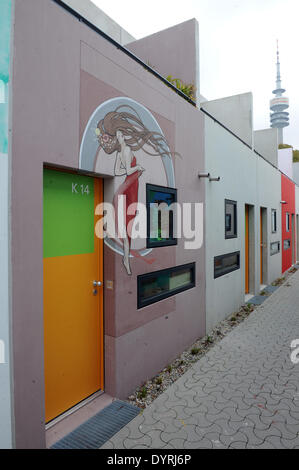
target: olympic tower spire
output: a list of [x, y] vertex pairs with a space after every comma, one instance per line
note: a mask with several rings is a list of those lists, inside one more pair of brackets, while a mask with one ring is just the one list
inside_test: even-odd
[[276, 96], [270, 102], [270, 110], [273, 112], [270, 114], [271, 128], [278, 128], [278, 143], [281, 144], [283, 143], [283, 128], [289, 126], [289, 113], [285, 111], [289, 108], [289, 99], [283, 95], [286, 90], [282, 88], [281, 84], [280, 65], [279, 53], [278, 40], [277, 41], [277, 64], [276, 62], [277, 70], [276, 89], [272, 93]]

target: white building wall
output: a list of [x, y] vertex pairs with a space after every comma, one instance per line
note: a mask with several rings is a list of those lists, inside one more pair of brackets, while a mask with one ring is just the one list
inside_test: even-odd
[[203, 102], [201, 107], [205, 110], [251, 147], [253, 146], [253, 115], [252, 111], [253, 107], [253, 97], [251, 92]]
[[286, 148], [284, 149], [279, 149], [278, 152], [278, 168], [286, 175], [291, 179], [293, 180], [293, 149], [291, 148]]
[[[270, 256], [270, 243], [279, 241], [281, 245], [281, 203], [280, 205], [281, 197], [281, 173], [266, 161], [259, 157], [257, 157], [258, 167], [258, 195], [257, 202], [260, 207], [267, 208], [267, 229], [268, 237], [266, 241], [267, 259], [267, 276], [264, 280], [265, 284], [270, 285], [276, 278], [281, 277], [282, 263], [282, 254], [281, 256], [282, 246], [280, 248], [280, 253]], [[276, 209], [277, 213], [277, 232], [272, 234], [272, 224], [271, 220], [272, 216], [272, 209]]]
[[271, 128], [255, 131], [254, 132], [254, 146], [255, 150], [266, 158], [270, 162], [277, 167], [278, 165], [278, 133], [276, 128]]
[[[254, 278], [251, 294], [258, 294], [260, 290], [260, 207], [268, 207], [268, 238], [267, 242], [268, 258], [268, 283], [278, 277], [281, 271], [281, 254], [275, 255], [270, 258], [269, 252], [270, 248], [269, 242], [280, 238], [280, 233], [272, 236], [271, 232], [271, 208], [277, 208], [278, 229], [280, 230], [280, 197], [281, 192], [280, 173], [268, 163], [259, 157], [255, 153], [222, 127], [206, 115], [205, 122], [205, 143], [206, 171], [210, 172], [212, 177], [221, 177], [220, 182], [206, 182], [206, 205], [206, 217], [205, 221], [206, 243], [206, 311], [207, 332], [211, 330], [217, 323], [239, 309], [245, 302], [245, 204], [254, 205], [254, 252], [251, 260]], [[214, 280], [214, 257], [240, 250], [240, 269], [218, 278]], [[238, 238], [225, 239], [225, 199], [237, 201], [237, 214]]]
[[299, 162], [295, 162], [294, 164], [293, 162], [293, 178], [296, 184], [299, 185]]

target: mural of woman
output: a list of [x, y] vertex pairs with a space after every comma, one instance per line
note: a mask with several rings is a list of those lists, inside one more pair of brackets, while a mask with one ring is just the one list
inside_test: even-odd
[[[136, 214], [135, 204], [137, 209], [139, 184], [139, 179], [145, 170], [142, 166], [138, 164], [134, 153], [141, 149], [149, 156], [171, 156], [167, 142], [162, 134], [148, 130], [135, 110], [129, 106], [125, 106], [129, 111], [123, 111], [124, 106], [120, 106], [113, 111], [106, 114], [103, 119], [99, 121], [95, 132], [100, 146], [106, 154], [110, 155], [116, 153], [114, 172], [115, 176], [126, 176], [125, 180], [120, 186], [114, 196], [113, 202], [116, 216], [116, 230], [118, 227], [117, 220], [119, 200], [125, 200], [125, 206], [122, 211], [125, 215], [125, 232], [122, 236], [123, 250], [123, 263], [128, 274], [132, 273], [130, 264], [131, 230]], [[130, 216], [126, 212], [130, 206]], [[125, 196], [125, 198], [120, 199], [120, 196]]]

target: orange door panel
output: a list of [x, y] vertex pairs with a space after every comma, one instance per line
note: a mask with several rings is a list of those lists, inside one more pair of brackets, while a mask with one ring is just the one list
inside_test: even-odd
[[95, 236], [95, 206], [102, 201], [102, 182], [96, 179], [49, 170], [45, 170], [44, 175], [44, 331], [45, 353], [45, 396], [46, 422], [50, 421], [80, 402], [103, 388], [103, 296], [102, 287], [94, 288], [93, 281], [103, 281], [103, 264], [102, 241]]

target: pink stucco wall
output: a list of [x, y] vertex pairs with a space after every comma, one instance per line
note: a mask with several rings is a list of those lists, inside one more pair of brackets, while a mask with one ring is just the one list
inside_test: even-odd
[[129, 43], [126, 47], [165, 78], [170, 75], [174, 78], [177, 78], [188, 84], [193, 83], [197, 89], [197, 96], [199, 96], [199, 37], [198, 24], [196, 19], [192, 19], [146, 37]]
[[[15, 41], [13, 91], [12, 160], [12, 313], [15, 438], [17, 448], [45, 447], [44, 408], [43, 327], [43, 164], [75, 170], [79, 168], [79, 150], [83, 130], [90, 113], [103, 101], [119, 95], [133, 98], [152, 112], [173, 147], [184, 158], [176, 160], [176, 182], [180, 202], [204, 202], [204, 189], [197, 176], [198, 170], [203, 167], [203, 118], [200, 112], [177, 95], [146, 70], [51, 1], [47, 0], [16, 1], [15, 22]], [[104, 277], [114, 281], [114, 290], [105, 290], [105, 377], [106, 391], [118, 397], [125, 397], [138, 385], [156, 373], [195, 339], [205, 334], [205, 265], [204, 248], [194, 251], [185, 251], [181, 240], [176, 248], [160, 248], [154, 268], [136, 259], [132, 262], [133, 275], [129, 277], [122, 271], [122, 259], [105, 246]], [[138, 274], [196, 261], [197, 279], [196, 288], [138, 311], [136, 305], [136, 278]], [[111, 177], [105, 181], [105, 187], [111, 183]]]

